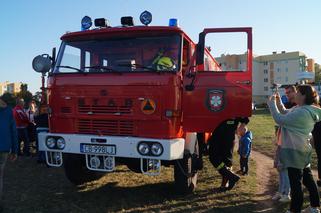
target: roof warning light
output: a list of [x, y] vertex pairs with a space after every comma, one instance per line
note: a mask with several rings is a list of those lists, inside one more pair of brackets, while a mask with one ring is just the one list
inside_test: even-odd
[[87, 30], [92, 26], [92, 19], [88, 16], [84, 16], [81, 21], [81, 29], [82, 31]]
[[152, 22], [152, 15], [149, 11], [145, 11], [141, 13], [140, 18], [141, 23], [147, 26], [149, 24]]

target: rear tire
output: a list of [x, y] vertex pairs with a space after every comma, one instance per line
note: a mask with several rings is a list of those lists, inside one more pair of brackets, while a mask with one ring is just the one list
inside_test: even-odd
[[74, 184], [78, 186], [88, 182], [100, 179], [101, 177], [105, 175], [105, 173], [101, 172], [97, 172], [87, 169], [86, 164], [85, 155], [73, 154], [63, 154], [63, 158], [64, 164], [63, 162], [65, 174], [69, 181]]
[[187, 193], [192, 193], [196, 187], [197, 184], [198, 172], [196, 168], [197, 163], [195, 163], [198, 159], [199, 155], [198, 144], [197, 140], [195, 144], [195, 149], [193, 154], [184, 154], [184, 155], [183, 159], [177, 160], [176, 161], [174, 165], [174, 173], [175, 185], [178, 192], [186, 194]]

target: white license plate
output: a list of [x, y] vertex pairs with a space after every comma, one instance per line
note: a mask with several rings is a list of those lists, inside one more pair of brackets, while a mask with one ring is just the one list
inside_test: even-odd
[[100, 145], [84, 144], [80, 144], [80, 151], [81, 153], [98, 154], [115, 155], [116, 155], [116, 146], [114, 145]]

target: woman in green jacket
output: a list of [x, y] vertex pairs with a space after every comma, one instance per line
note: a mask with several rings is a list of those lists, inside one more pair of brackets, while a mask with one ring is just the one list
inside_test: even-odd
[[301, 212], [303, 201], [303, 194], [301, 182], [305, 185], [309, 192], [310, 196], [310, 202], [311, 206], [306, 212], [319, 212], [320, 202], [317, 186], [313, 178], [310, 166], [311, 161], [312, 147], [310, 143], [311, 133], [316, 122], [320, 121], [321, 117], [321, 108], [317, 107], [319, 96], [313, 87], [309, 85], [300, 85], [297, 87], [296, 100], [297, 106], [287, 111], [281, 103], [279, 94], [275, 94], [270, 97], [268, 104], [272, 115], [275, 121], [281, 127], [281, 140], [282, 142], [280, 154], [280, 161], [288, 170], [291, 189], [291, 196], [292, 198], [289, 212], [297, 213]]

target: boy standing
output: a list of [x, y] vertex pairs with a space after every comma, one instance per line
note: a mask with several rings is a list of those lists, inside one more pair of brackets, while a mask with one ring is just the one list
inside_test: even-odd
[[249, 170], [248, 166], [248, 162], [251, 150], [252, 140], [252, 132], [247, 130], [249, 129], [245, 126], [241, 128], [239, 128], [238, 133], [240, 137], [239, 142], [239, 147], [238, 152], [240, 156], [240, 173], [243, 175], [248, 175], [248, 170]]

